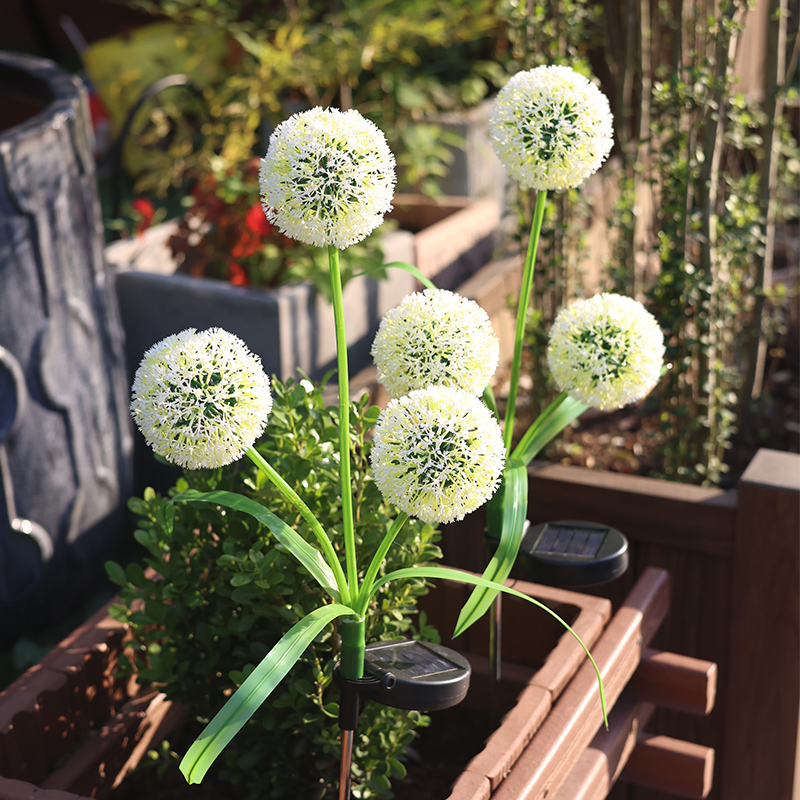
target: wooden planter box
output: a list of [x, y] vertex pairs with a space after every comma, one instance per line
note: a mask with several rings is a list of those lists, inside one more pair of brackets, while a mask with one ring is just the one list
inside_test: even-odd
[[[110, 618], [102, 609], [0, 695], [0, 800], [20, 800], [35, 796], [36, 800], [70, 800], [104, 797], [151, 748], [182, 720], [184, 711], [166, 700], [162, 694], [140, 690], [133, 680], [121, 682], [112, 678], [124, 638], [124, 627]], [[498, 760], [492, 774], [503, 774], [511, 765], [549, 706], [543, 699], [560, 693], [583, 662], [582, 650], [547, 614], [522, 601], [511, 601], [506, 608], [507, 625], [526, 631], [523, 637], [509, 637], [504, 691], [519, 694], [513, 712], [506, 718], [504, 731], [495, 733], [483, 760]], [[522, 583], [518, 588], [547, 603], [572, 622], [574, 628], [590, 646], [599, 636], [612, 611], [608, 600]], [[451, 644], [467, 654], [476, 672], [468, 701], [474, 705], [486, 701], [486, 625], [485, 621], [465, 636], [463, 642]], [[424, 604], [430, 619], [444, 631], [451, 629], [466, 595], [463, 586], [445, 583], [434, 589]]]
[[[529, 519], [534, 523], [562, 519], [583, 519], [607, 524], [622, 531], [629, 541], [631, 566], [625, 575], [595, 591], [611, 599], [618, 609], [642, 572], [649, 567], [669, 570], [673, 588], [670, 612], [652, 645], [719, 665], [720, 709], [705, 717], [657, 711], [652, 726], [661, 735], [704, 744], [717, 752], [714, 782], [708, 797], [714, 800], [752, 800], [756, 798], [792, 799], [799, 762], [800, 658], [795, 644], [800, 637], [800, 454], [759, 450], [734, 490], [711, 489], [648, 478], [534, 461], [529, 470]], [[485, 563], [484, 524], [478, 511], [460, 523], [444, 527], [442, 545], [448, 564], [473, 571]], [[626, 787], [625, 800], [650, 800], [663, 797], [644, 788]], [[523, 570], [512, 574], [524, 579]]]
[[[643, 652], [668, 610], [669, 594], [667, 573], [652, 569], [644, 575], [612, 620], [609, 600], [518, 581], [514, 588], [547, 604], [568, 621], [594, 653], [603, 673], [610, 708], [636, 674], [636, 678], [613, 721], [611, 737], [597, 733], [602, 721], [595, 675], [577, 642], [541, 610], [517, 598], [503, 599], [504, 642], [500, 702], [510, 710], [452, 787], [451, 800], [514, 800], [521, 797], [549, 797], [565, 785], [580, 786], [587, 769], [614, 762], [604, 785], [609, 789], [629, 758], [634, 757], [634, 779], [652, 780], [653, 770], [675, 753], [686, 762], [673, 786], [702, 792], [709, 785], [714, 751], [682, 742], [648, 742], [634, 748], [636, 730], [648, 720], [655, 703], [695, 713], [707, 713], [713, 705], [716, 665], [652, 651]], [[133, 681], [122, 683], [112, 677], [124, 636], [123, 627], [100, 612], [0, 695], [0, 800], [79, 800], [104, 797], [147, 752], [182, 720], [184, 711], [157, 693], [138, 689]], [[487, 689], [487, 622], [482, 620], [457, 643], [445, 641], [465, 654], [473, 665], [473, 681], [465, 704], [486, 708]], [[444, 581], [425, 599], [424, 610], [443, 633], [451, 630], [469, 589]], [[636, 772], [636, 758], [645, 765]]]

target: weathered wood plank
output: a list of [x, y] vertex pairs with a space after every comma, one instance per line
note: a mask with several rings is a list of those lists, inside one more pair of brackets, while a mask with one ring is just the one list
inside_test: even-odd
[[745, 472], [739, 485], [739, 509], [736, 531], [729, 651], [727, 661], [729, 677], [725, 695], [726, 715], [721, 795], [727, 800], [750, 800], [757, 797], [786, 800], [793, 797], [798, 745], [798, 716], [800, 712], [800, 459], [794, 454], [761, 449]]
[[[511, 773], [495, 792], [494, 800], [542, 800], [558, 791], [603, 722], [594, 671], [587, 661], [567, 687]], [[613, 706], [638, 665], [642, 647], [648, 644], [667, 612], [669, 604], [669, 577], [664, 571], [648, 568], [639, 580], [623, 606], [615, 615], [592, 650], [603, 676], [609, 707]]]
[[[708, 797], [712, 784], [714, 765], [714, 750], [698, 744], [677, 740], [670, 737], [642, 734], [639, 738], [621, 775], [621, 780], [694, 800], [702, 800]], [[759, 793], [751, 796], [751, 800], [771, 795]]]

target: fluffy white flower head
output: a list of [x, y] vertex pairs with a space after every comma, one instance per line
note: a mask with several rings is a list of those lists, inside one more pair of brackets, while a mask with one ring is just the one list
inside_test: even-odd
[[493, 148], [513, 179], [523, 188], [542, 190], [561, 190], [577, 187], [597, 171], [610, 152], [613, 142], [613, 121], [607, 97], [586, 78], [567, 66], [545, 66], [517, 73], [498, 94], [489, 121], [489, 130]]
[[654, 317], [638, 302], [631, 298], [605, 292], [591, 298], [577, 301], [558, 314], [551, 330], [547, 362], [558, 387], [585, 404], [607, 410], [618, 408], [641, 399], [653, 389], [659, 379], [665, 350], [663, 335]]
[[269, 380], [262, 368], [261, 362], [238, 337], [218, 327], [199, 332], [190, 328], [157, 343], [146, 352], [136, 373], [132, 389], [131, 413], [146, 440], [156, 453], [185, 468], [194, 469], [223, 466], [238, 460], [263, 432], [272, 404]]
[[406, 296], [398, 306], [387, 313], [382, 320], [372, 347], [372, 353], [380, 380], [391, 397], [398, 397], [427, 386], [454, 386], [476, 395], [481, 394], [497, 368], [499, 356], [499, 342], [487, 313], [475, 302], [446, 290], [429, 289]]
[[270, 221], [291, 238], [315, 246], [331, 245], [343, 249], [364, 239], [383, 222], [383, 215], [392, 208], [395, 182], [395, 161], [381, 130], [355, 110], [322, 109], [318, 107], [294, 115], [277, 126], [271, 135], [268, 150], [260, 165], [260, 192], [265, 213]]
[[390, 401], [376, 424], [371, 459], [374, 479], [385, 499], [410, 515], [430, 524], [441, 524], [460, 519], [486, 502], [497, 489], [505, 462], [505, 450], [500, 426], [486, 406], [476, 396], [455, 388], [430, 387]]

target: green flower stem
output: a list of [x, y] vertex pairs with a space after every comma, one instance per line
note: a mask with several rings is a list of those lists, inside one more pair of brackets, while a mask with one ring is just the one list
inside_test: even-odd
[[567, 393], [562, 391], [556, 398], [537, 418], [531, 425], [521, 439], [511, 456], [518, 457], [522, 457], [528, 447], [534, 438], [547, 423], [560, 407], [569, 397]]
[[358, 583], [350, 470], [349, 381], [341, 276], [339, 264], [339, 250], [330, 244], [328, 250], [332, 291], [332, 301], [334, 312], [338, 375], [339, 419], [340, 474], [346, 566], [351, 598], [356, 598], [358, 591]]
[[344, 617], [340, 626], [341, 638], [340, 663], [340, 674], [347, 679], [358, 679], [364, 676], [365, 636], [366, 620], [362, 615], [361, 617]]
[[409, 518], [407, 514], [401, 511], [395, 520], [376, 551], [368, 568], [359, 594], [354, 603], [356, 612], [360, 615], [365, 615], [369, 602], [372, 586], [377, 576], [379, 570], [389, 549]]
[[515, 408], [518, 390], [526, 317], [533, 285], [535, 259], [543, 221], [547, 194], [546, 190], [538, 190], [524, 267], [516, 321], [515, 340], [509, 391], [505, 415], [504, 440], [506, 452], [510, 452], [515, 418]]
[[250, 447], [245, 453], [262, 473], [273, 483], [289, 502], [293, 504], [307, 523], [317, 539], [334, 574], [342, 603], [346, 605], [350, 605], [350, 594], [347, 582], [339, 560], [331, 542], [323, 527], [305, 503], [287, 483], [283, 477], [256, 451], [254, 447]]

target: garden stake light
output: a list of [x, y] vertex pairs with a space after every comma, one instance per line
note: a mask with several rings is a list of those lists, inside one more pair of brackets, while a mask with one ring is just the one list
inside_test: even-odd
[[[155, 451], [191, 469], [228, 464], [245, 454], [298, 512], [317, 547], [257, 501], [235, 492], [186, 490], [175, 496], [172, 502], [197, 502], [240, 511], [268, 527], [279, 543], [294, 556], [330, 599], [298, 620], [243, 681], [185, 754], [180, 767], [189, 783], [200, 782], [210, 766], [326, 626], [338, 621], [341, 638], [338, 669], [341, 680], [359, 683], [365, 679], [365, 628], [377, 591], [392, 580], [441, 578], [471, 584], [493, 597], [499, 590], [522, 598], [559, 620], [580, 643], [596, 671], [604, 719], [606, 710], [600, 671], [582, 641], [556, 614], [536, 600], [490, 579], [439, 566], [421, 566], [382, 573], [385, 557], [410, 516], [432, 524], [457, 520], [481, 506], [494, 494], [504, 473], [503, 518], [522, 530], [527, 482], [523, 460], [514, 453], [509, 461], [497, 415], [478, 398], [479, 387], [462, 388], [457, 378], [448, 385], [422, 385], [392, 400], [377, 420], [371, 454], [374, 483], [399, 510], [359, 582], [355, 546], [355, 517], [350, 472], [350, 400], [339, 250], [362, 240], [378, 226], [391, 206], [395, 180], [394, 159], [381, 132], [357, 112], [315, 109], [292, 116], [274, 130], [260, 171], [260, 186], [266, 217], [290, 237], [328, 250], [336, 338], [338, 377], [338, 456], [344, 538], [343, 564], [321, 520], [254, 447], [272, 403], [258, 361], [236, 337], [221, 331], [186, 331], [153, 347], [145, 356], [134, 386], [133, 415]], [[457, 337], [440, 335], [457, 372], [474, 371], [474, 360], [458, 357], [456, 342], [483, 343], [489, 377], [496, 364], [496, 348], [477, 310], [438, 293], [439, 304], [459, 326], [462, 312], [473, 318], [475, 330]], [[524, 456], [554, 436], [570, 418], [551, 413], [541, 422], [539, 435], [525, 445]], [[342, 738], [341, 792], [348, 794], [353, 736], [346, 728]], [[432, 327], [425, 337], [435, 347], [440, 331]], [[570, 409], [584, 407], [565, 397], [562, 402]], [[434, 649], [426, 664], [444, 657]], [[443, 659], [457, 664], [456, 653]], [[399, 265], [420, 277], [413, 266]], [[471, 608], [470, 623], [480, 615]], [[346, 698], [352, 716], [352, 695]]]

